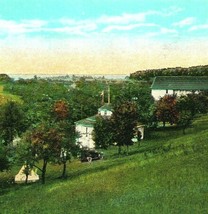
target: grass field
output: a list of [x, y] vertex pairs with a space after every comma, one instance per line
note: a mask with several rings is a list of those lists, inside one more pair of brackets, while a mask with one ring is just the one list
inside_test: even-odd
[[4, 104], [9, 101], [14, 101], [20, 103], [22, 103], [22, 101], [20, 97], [15, 95], [10, 94], [3, 90], [4, 87], [3, 84], [0, 83], [0, 105]]
[[[123, 214], [145, 213], [149, 214], [154, 213], [194, 213], [208, 213], [208, 116], [198, 117], [192, 127], [187, 130], [187, 134], [183, 135], [181, 130], [174, 128], [160, 129], [149, 134], [147, 138], [141, 143], [140, 148], [136, 145], [130, 149], [130, 155], [118, 158], [115, 154], [117, 150], [113, 148], [105, 153], [105, 160], [89, 163], [81, 163], [75, 160], [68, 164], [68, 177], [64, 180], [56, 179], [61, 173], [61, 167], [52, 165], [48, 167], [46, 184], [42, 185], [38, 183], [27, 185], [12, 185], [2, 188], [0, 199], [0, 213], [58, 213], [68, 213], [75, 214], [83, 213], [87, 214], [94, 213]], [[18, 170], [17, 166], [9, 173], [0, 173], [0, 179], [12, 177]]]

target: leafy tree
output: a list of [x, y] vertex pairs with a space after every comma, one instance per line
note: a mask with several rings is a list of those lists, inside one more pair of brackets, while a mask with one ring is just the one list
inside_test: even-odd
[[63, 164], [63, 168], [61, 178], [65, 178], [66, 176], [66, 167], [67, 161], [71, 160], [72, 157], [77, 155], [79, 151], [79, 146], [75, 144], [76, 140], [76, 137], [75, 128], [69, 121], [65, 120], [58, 122], [57, 125], [59, 128], [59, 132], [62, 133], [63, 136], [61, 144], [61, 151], [60, 155], [58, 159], [58, 163]]
[[96, 119], [96, 122], [94, 126], [93, 139], [95, 142], [97, 148], [101, 148], [106, 149], [113, 143], [112, 126], [111, 120], [108, 118], [104, 118], [100, 116], [99, 115]]
[[182, 128], [183, 132], [184, 135], [185, 133], [185, 129], [189, 127], [191, 125], [193, 118], [195, 114], [196, 109], [195, 109], [196, 107], [190, 98], [190, 96], [187, 96], [183, 95], [185, 96], [180, 96], [177, 100], [177, 109], [179, 113], [179, 117], [177, 123], [178, 126]]
[[187, 94], [187, 96], [182, 99], [185, 99], [186, 101], [187, 109], [192, 112], [191, 113], [192, 117], [196, 115], [198, 113], [206, 113], [207, 111], [208, 103], [207, 105], [208, 101], [208, 97], [205, 92], [201, 92], [198, 94], [195, 93]]
[[16, 136], [20, 135], [20, 134], [26, 130], [26, 122], [23, 111], [22, 110], [20, 105], [12, 101], [7, 103], [2, 107], [1, 106], [0, 121], [0, 125], [1, 135], [6, 145], [11, 144]]
[[150, 115], [150, 110], [154, 104], [154, 100], [151, 94], [151, 92], [149, 84], [141, 82], [136, 81], [132, 81], [130, 82], [125, 82], [120, 85], [112, 86], [113, 93], [112, 102], [116, 105], [125, 101], [132, 102], [132, 101], [136, 103], [138, 107], [138, 115], [139, 121], [143, 123], [148, 124]]
[[57, 120], [66, 120], [68, 118], [69, 114], [69, 108], [67, 103], [65, 102], [67, 101], [61, 100], [57, 101], [54, 104], [53, 108], [53, 112]]
[[165, 126], [165, 123], [168, 122], [172, 125], [177, 122], [179, 115], [178, 110], [177, 112], [176, 102], [177, 104], [176, 96], [172, 95], [166, 95], [163, 97], [157, 102], [156, 107], [156, 114], [158, 121], [162, 121], [163, 122], [163, 126]]
[[193, 118], [191, 114], [184, 112], [180, 112], [178, 122], [177, 120], [177, 125], [181, 127], [182, 127], [183, 133], [184, 135], [185, 133], [185, 129], [189, 127], [192, 123]]
[[127, 145], [127, 154], [129, 146], [133, 144], [132, 139], [134, 136], [134, 129], [137, 124], [138, 120], [138, 112], [137, 105], [133, 102], [125, 102], [115, 107], [111, 118], [112, 122], [113, 138], [117, 144], [118, 148], [118, 152], [120, 155], [121, 151], [121, 147], [125, 145], [126, 147]]
[[45, 178], [47, 166], [48, 162], [50, 161], [54, 162], [55, 161], [60, 157], [61, 151], [61, 147], [63, 139], [63, 135], [59, 132], [57, 127], [53, 124], [51, 124], [43, 123], [36, 128], [32, 131], [26, 134], [26, 141], [30, 143], [30, 147], [32, 154], [36, 161], [43, 160], [43, 163], [42, 168], [36, 167], [41, 171], [42, 175], [42, 182], [44, 185], [45, 181]]
[[7, 170], [9, 169], [10, 165], [9, 159], [7, 153], [7, 148], [2, 142], [1, 140], [0, 142], [0, 171]]
[[15, 149], [16, 155], [16, 164], [19, 164], [17, 165], [24, 163], [25, 167], [24, 174], [25, 172], [26, 178], [25, 182], [27, 185], [28, 179], [28, 175], [29, 177], [30, 172], [34, 167], [36, 163], [36, 156], [33, 154], [31, 142], [27, 140], [30, 133], [28, 130], [26, 133], [24, 133], [20, 141], [17, 145]]
[[76, 137], [75, 133], [75, 129], [71, 122], [69, 121], [70, 117], [69, 116], [70, 114], [68, 104], [65, 100], [59, 100], [54, 103], [53, 110], [53, 114], [55, 118], [56, 123], [59, 128], [59, 132], [63, 134], [63, 139], [61, 145], [61, 150], [60, 157], [57, 162], [63, 164], [63, 168], [61, 177], [64, 178], [66, 177], [66, 165], [68, 160], [70, 160], [73, 155], [76, 155], [78, 148], [75, 143], [75, 137]]

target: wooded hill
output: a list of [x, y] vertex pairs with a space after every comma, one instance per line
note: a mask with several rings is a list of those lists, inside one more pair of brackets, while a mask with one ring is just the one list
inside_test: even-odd
[[202, 65], [204, 66], [199, 65], [201, 66], [194, 66], [186, 68], [179, 67], [171, 68], [154, 69], [140, 70], [130, 74], [130, 78], [132, 79], [143, 80], [151, 80], [153, 77], [158, 76], [208, 76], [208, 65]]

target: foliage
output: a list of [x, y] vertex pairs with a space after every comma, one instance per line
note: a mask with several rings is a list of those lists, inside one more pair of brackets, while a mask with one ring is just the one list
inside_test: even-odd
[[205, 113], [207, 112], [208, 102], [208, 97], [206, 93], [199, 92], [201, 93], [197, 94], [191, 93], [193, 94], [188, 94], [185, 96], [181, 96], [177, 98], [177, 109], [179, 113], [179, 117], [177, 123], [178, 126], [182, 127], [184, 135], [185, 133], [185, 129], [190, 126], [195, 115], [199, 113]]
[[165, 126], [165, 123], [168, 122], [172, 125], [177, 122], [179, 115], [178, 110], [177, 112], [176, 102], [177, 104], [176, 96], [172, 95], [166, 95], [163, 97], [157, 102], [156, 107], [156, 114], [158, 121], [162, 121], [163, 122], [163, 126]]
[[181, 126], [183, 130], [183, 134], [185, 134], [185, 129], [189, 127], [192, 123], [193, 118], [190, 114], [183, 112], [181, 112], [179, 116], [179, 118], [177, 122], [177, 124], [180, 128]]
[[30, 149], [32, 153], [33, 157], [35, 157], [37, 161], [42, 160], [43, 160], [43, 164], [42, 169], [38, 168], [41, 170], [42, 174], [42, 182], [44, 185], [45, 181], [45, 177], [47, 165], [49, 161], [56, 161], [60, 156], [61, 152], [61, 148], [63, 137], [62, 133], [59, 132], [57, 127], [53, 124], [50, 124], [45, 123], [41, 124], [35, 129], [26, 135], [26, 141], [30, 143]]
[[64, 178], [66, 177], [66, 167], [67, 161], [71, 160], [73, 158], [71, 157], [76, 157], [80, 150], [79, 145], [76, 145], [76, 138], [75, 127], [70, 122], [66, 120], [61, 120], [63, 121], [60, 121], [56, 124], [59, 128], [59, 133], [63, 134], [62, 135], [61, 148], [61, 152], [56, 162], [60, 164], [63, 164], [63, 168], [61, 177]]
[[128, 101], [128, 102], [132, 102], [132, 101], [136, 103], [138, 107], [138, 115], [139, 121], [145, 124], [148, 124], [149, 118], [150, 117], [151, 117], [150, 113], [150, 109], [151, 109], [154, 103], [154, 99], [151, 95], [150, 85], [146, 83], [135, 81], [128, 81], [130, 82], [125, 82], [116, 89], [118, 91], [115, 91], [114, 86], [112, 86], [114, 94], [112, 98], [112, 102], [114, 105], [118, 105], [123, 102]]
[[50, 81], [33, 79], [26, 80], [22, 79], [19, 80], [14, 82], [10, 84], [5, 85], [4, 88], [7, 91], [13, 94], [20, 96], [24, 102], [23, 103], [23, 108], [27, 118], [27, 122], [29, 126], [35, 127], [40, 123], [43, 121], [47, 121], [50, 120], [51, 114], [51, 109], [54, 102], [62, 97], [67, 96], [67, 88], [62, 84], [54, 82], [51, 83]]
[[203, 65], [205, 66], [194, 66], [187, 68], [178, 67], [172, 68], [154, 69], [145, 70], [137, 71], [134, 73], [130, 74], [130, 78], [132, 79], [143, 80], [150, 80], [154, 77], [159, 76], [208, 76], [208, 65]]
[[121, 151], [121, 147], [125, 145], [128, 149], [128, 146], [133, 144], [132, 139], [134, 136], [134, 129], [137, 124], [138, 120], [138, 112], [137, 105], [133, 102], [125, 102], [121, 104], [120, 104], [114, 108], [114, 110], [111, 118], [112, 122], [113, 138], [117, 144], [117, 145], [119, 149], [119, 155]]
[[7, 74], [0, 74], [0, 81], [3, 82], [8, 82], [12, 81], [12, 77], [11, 79]]
[[78, 146], [75, 143], [76, 136], [74, 127], [70, 122], [70, 120], [69, 113], [70, 115], [68, 103], [64, 100], [59, 100], [54, 103], [53, 110], [53, 114], [55, 118], [56, 124], [59, 128], [59, 132], [63, 134], [63, 139], [61, 145], [61, 150], [60, 157], [57, 162], [63, 164], [62, 178], [65, 178], [66, 176], [66, 162], [72, 158], [72, 156], [77, 155], [78, 150]]
[[8, 170], [10, 168], [10, 164], [9, 159], [7, 153], [7, 147], [2, 143], [4, 142], [0, 141], [0, 171]]
[[5, 104], [5, 105], [1, 107], [0, 116], [0, 124], [1, 136], [4, 141], [6, 145], [12, 143], [15, 137], [19, 136], [23, 132], [26, 130], [26, 126], [27, 126], [24, 114], [20, 105], [12, 101]]
[[96, 122], [94, 126], [93, 139], [95, 142], [97, 148], [101, 148], [106, 149], [111, 145], [113, 144], [112, 124], [110, 119], [108, 118], [106, 118], [99, 116], [96, 118]]
[[56, 101], [53, 107], [53, 111], [54, 115], [58, 120], [62, 120], [66, 119], [69, 115], [69, 110], [67, 102], [63, 100], [60, 100]]

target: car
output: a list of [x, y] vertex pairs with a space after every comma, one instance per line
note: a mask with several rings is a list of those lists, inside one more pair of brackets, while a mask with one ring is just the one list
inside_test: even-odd
[[99, 160], [103, 159], [103, 153], [101, 152], [99, 152], [95, 150], [82, 150], [81, 155], [81, 162], [89, 162], [97, 160]]

